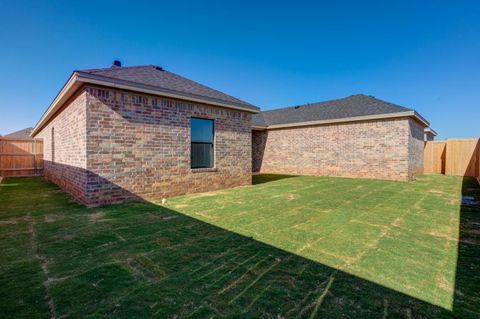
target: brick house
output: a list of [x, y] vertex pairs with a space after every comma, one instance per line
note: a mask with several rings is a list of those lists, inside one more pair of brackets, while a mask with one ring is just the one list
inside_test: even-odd
[[155, 66], [122, 67], [118, 61], [111, 68], [74, 71], [57, 96], [34, 128], [32, 135], [44, 139], [44, 176], [61, 187], [84, 205], [93, 206], [139, 199], [157, 199], [181, 194], [206, 191], [251, 184], [251, 116], [259, 111], [257, 107], [179, 76]]
[[423, 171], [423, 135], [428, 123], [415, 111], [361, 95], [338, 100], [259, 113], [259, 109], [255, 106], [177, 75], [155, 66], [122, 67], [117, 60], [110, 68], [74, 71], [32, 131], [31, 135], [44, 140], [44, 173], [46, 178], [57, 184], [85, 206], [94, 206], [140, 199], [156, 199], [189, 193], [202, 192], [250, 184], [252, 172], [324, 175], [409, 180]]
[[430, 124], [414, 110], [383, 101], [370, 96], [359, 94], [345, 98], [317, 103], [277, 109], [256, 114], [253, 118], [252, 149], [252, 166], [254, 172], [365, 178], [371, 178], [408, 181], [423, 172], [424, 129]]

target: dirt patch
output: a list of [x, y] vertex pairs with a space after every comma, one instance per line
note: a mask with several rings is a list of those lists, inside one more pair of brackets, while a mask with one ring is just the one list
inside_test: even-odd
[[454, 289], [449, 285], [445, 277], [441, 274], [437, 274], [435, 280], [437, 287], [444, 290], [449, 292], [453, 292]]
[[0, 225], [9, 225], [16, 224], [19, 223], [15, 220], [0, 220]]
[[402, 218], [397, 218], [397, 220], [396, 218], [392, 224], [392, 226], [397, 227], [399, 227], [402, 223], [403, 219], [402, 221]]
[[289, 194], [287, 197], [288, 201], [292, 201], [298, 198], [297, 197], [295, 194]]
[[97, 222], [105, 217], [105, 213], [103, 212], [97, 212], [90, 214], [88, 217], [90, 222], [96, 223]]
[[63, 215], [53, 214], [49, 214], [45, 216], [44, 219], [46, 223], [50, 223], [62, 220], [64, 219], [64, 217]]
[[178, 209], [189, 207], [189, 205], [185, 204], [177, 204], [173, 206]]
[[198, 193], [189, 195], [189, 198], [198, 198], [209, 197], [216, 196], [222, 193], [220, 192], [207, 192], [203, 193]]

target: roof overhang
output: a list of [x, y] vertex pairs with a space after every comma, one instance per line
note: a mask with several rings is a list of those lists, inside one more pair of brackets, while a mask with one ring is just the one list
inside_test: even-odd
[[261, 131], [263, 130], [267, 130], [269, 127], [265, 125], [260, 125], [252, 124], [252, 130], [257, 130]]
[[74, 71], [55, 98], [35, 126], [30, 135], [35, 136], [57, 112], [62, 106], [82, 85], [89, 84], [97, 85], [112, 88], [138, 92], [148, 94], [184, 100], [217, 106], [230, 109], [252, 113], [258, 113], [260, 110], [256, 107], [249, 108], [239, 103], [229, 103], [221, 100], [170, 90], [123, 80], [106, 77], [79, 71]]
[[437, 136], [439, 134], [436, 131], [429, 127], [426, 127], [424, 130], [425, 133], [429, 133], [433, 135], [433, 136]]
[[354, 122], [376, 120], [410, 117], [421, 123], [423, 125], [427, 127], [429, 126], [429, 122], [420, 115], [416, 111], [412, 110], [412, 111], [399, 112], [395, 113], [390, 113], [371, 115], [350, 117], [344, 118], [321, 120], [300, 122], [292, 123], [280, 124], [276, 124], [265, 126], [267, 127], [253, 125], [251, 129], [255, 130], [276, 129], [287, 128], [320, 125], [341, 123]]

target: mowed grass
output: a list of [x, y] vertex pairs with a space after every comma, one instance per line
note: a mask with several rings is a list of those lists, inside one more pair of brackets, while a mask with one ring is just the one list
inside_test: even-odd
[[241, 318], [478, 318], [480, 309], [480, 210], [477, 204], [461, 205], [461, 194], [480, 198], [480, 189], [474, 179], [433, 175], [423, 176], [411, 183], [333, 178], [262, 175], [254, 177], [254, 185], [215, 192], [172, 198], [163, 206], [153, 203], [134, 203], [87, 209], [75, 203], [54, 185], [39, 178], [5, 179], [0, 186], [0, 316], [14, 318], [82, 317]]

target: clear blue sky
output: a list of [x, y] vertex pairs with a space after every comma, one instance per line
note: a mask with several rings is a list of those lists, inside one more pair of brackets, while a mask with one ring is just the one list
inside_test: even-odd
[[126, 2], [120, 1], [2, 1], [0, 8], [0, 135], [35, 124], [73, 70], [109, 66], [113, 59], [120, 59], [124, 65], [155, 64], [259, 106], [264, 110], [342, 97], [357, 93], [365, 93], [398, 104], [414, 108], [430, 121], [441, 137], [480, 137], [480, 1], [440, 1], [264, 1], [172, 1], [145, 3], [141, 1]]

